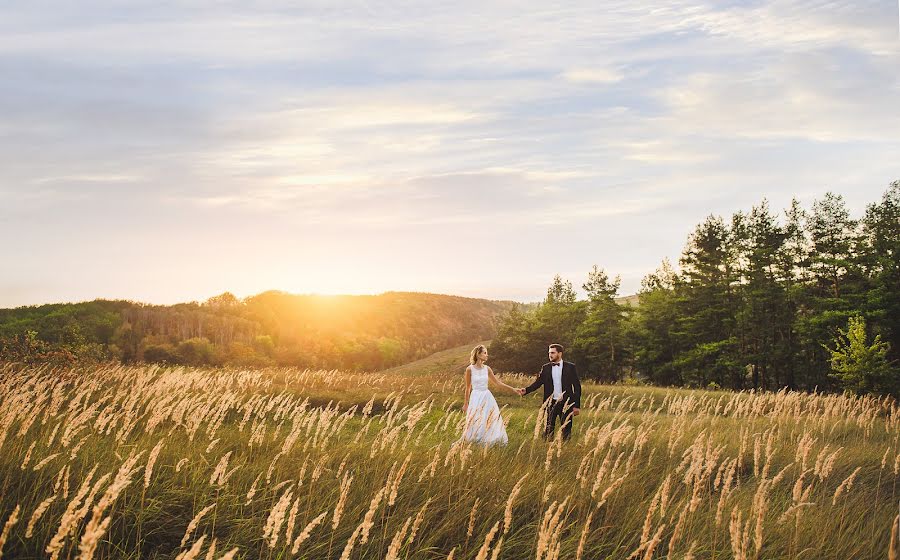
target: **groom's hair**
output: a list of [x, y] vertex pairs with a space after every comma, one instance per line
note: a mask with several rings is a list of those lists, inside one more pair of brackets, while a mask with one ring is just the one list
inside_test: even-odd
[[554, 349], [561, 354], [564, 352], [564, 348], [561, 344], [557, 344], [556, 343], [549, 345], [549, 348], [553, 348]]

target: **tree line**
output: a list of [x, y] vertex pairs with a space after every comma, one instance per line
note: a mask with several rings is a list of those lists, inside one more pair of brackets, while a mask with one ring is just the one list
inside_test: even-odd
[[729, 217], [709, 216], [691, 232], [676, 267], [666, 260], [643, 279], [636, 305], [622, 305], [616, 300], [621, 282], [595, 265], [583, 285], [586, 299], [578, 299], [571, 283], [556, 276], [542, 304], [532, 308], [514, 307], [504, 316], [490, 349], [495, 369], [523, 371], [535, 370], [534, 349], [556, 341], [568, 347], [566, 358], [576, 360], [583, 375], [600, 381], [614, 382], [632, 379], [665, 386], [819, 390], [848, 390], [859, 393], [899, 393], [900, 373], [900, 180], [891, 183], [879, 201], [868, 204], [863, 216], [852, 217], [842, 196], [829, 192], [805, 209], [796, 199], [782, 213], [773, 212], [766, 201]]
[[88, 361], [155, 362], [176, 364], [260, 366], [279, 365], [350, 370], [376, 370], [399, 365], [449, 348], [493, 337], [498, 319], [513, 303], [424, 293], [390, 292], [375, 296], [310, 296], [271, 291], [241, 299], [227, 292], [201, 303], [193, 302], [168, 306], [106, 300], [0, 309], [0, 361], [71, 363]]

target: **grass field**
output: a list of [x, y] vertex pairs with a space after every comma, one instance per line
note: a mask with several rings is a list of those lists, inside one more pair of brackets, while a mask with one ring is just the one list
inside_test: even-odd
[[[764, 558], [847, 559], [888, 557], [891, 524], [897, 511], [900, 464], [898, 409], [892, 401], [829, 395], [728, 393], [584, 384], [583, 413], [576, 419], [572, 441], [547, 443], [537, 437], [539, 394], [523, 398], [494, 391], [508, 421], [509, 446], [486, 449], [455, 443], [461, 432], [462, 368], [450, 370], [435, 363], [457, 364], [453, 352], [415, 367], [371, 374], [286, 369], [228, 370], [112, 366], [68, 371], [0, 366], [0, 545], [3, 558], [414, 558], [418, 559], [621, 558]], [[531, 379], [506, 375], [507, 382], [520, 387]]]
[[461, 376], [469, 362], [470, 352], [475, 345], [482, 344], [486, 346], [490, 344], [490, 340], [454, 348], [436, 353], [426, 358], [386, 370], [386, 374], [398, 374], [420, 376], [435, 375], [443, 378], [454, 373]]

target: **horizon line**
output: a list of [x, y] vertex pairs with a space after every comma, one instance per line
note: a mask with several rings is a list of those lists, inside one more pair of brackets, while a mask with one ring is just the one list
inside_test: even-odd
[[[205, 300], [201, 301], [197, 300], [179, 301], [168, 303], [162, 303], [125, 298], [98, 297], [91, 299], [68, 300], [62, 301], [51, 301], [7, 307], [0, 307], [0, 310], [5, 311], [56, 305], [74, 305], [99, 301], [116, 302], [125, 302], [138, 305], [168, 307], [187, 304], [196, 304], [201, 305], [210, 299], [226, 294], [231, 294], [242, 303], [251, 298], [273, 292], [295, 297], [338, 298], [345, 297], [377, 297], [392, 294], [406, 294], [429, 295], [498, 302], [507, 302], [525, 305], [539, 304], [543, 300], [522, 301], [518, 300], [468, 296], [450, 293], [409, 290], [389, 290], [378, 293], [350, 293], [332, 294], [313, 292], [296, 293], [278, 289], [268, 289], [257, 293], [241, 297], [228, 290], [211, 296]], [[613, 299], [620, 300], [629, 298], [639, 295], [635, 293], [617, 296]]]

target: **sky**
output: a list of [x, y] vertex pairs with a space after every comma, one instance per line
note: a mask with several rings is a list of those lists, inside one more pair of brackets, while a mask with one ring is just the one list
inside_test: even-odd
[[10, 0], [0, 8], [0, 307], [108, 298], [165, 304], [202, 300], [228, 290], [242, 298], [271, 289], [294, 293], [371, 294], [398, 289], [522, 301], [540, 301], [556, 273], [580, 286], [594, 264], [621, 278], [621, 294], [636, 293], [642, 277], [680, 254], [690, 231], [708, 215], [730, 216], [765, 199], [778, 212], [795, 196], [806, 206], [829, 191], [841, 194], [856, 217], [900, 176], [900, 34], [897, 3], [891, 1], [561, 2], [462, 1], [458, 2], [123, 2]]

